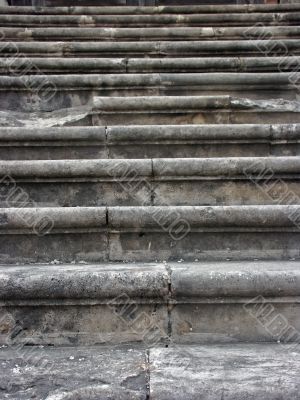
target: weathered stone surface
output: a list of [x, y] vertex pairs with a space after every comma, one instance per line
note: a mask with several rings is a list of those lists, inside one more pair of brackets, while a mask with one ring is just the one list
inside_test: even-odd
[[40, 400], [65, 400], [78, 399], [93, 400], [100, 399], [107, 400], [112, 398], [118, 400], [132, 399], [137, 400], [146, 400], [148, 391], [147, 362], [146, 350], [137, 346], [135, 348], [125, 347], [87, 347], [77, 348], [25, 347], [1, 348], [0, 353], [1, 366], [0, 383], [1, 391], [5, 398], [11, 400], [26, 400], [33, 398]]
[[[213, 94], [215, 95], [189, 96], [153, 96], [109, 97], [95, 97], [94, 102], [94, 109], [97, 109], [100, 113], [127, 112], [151, 112], [162, 113], [167, 111], [172, 113], [187, 112], [204, 109], [211, 110], [219, 110], [226, 109], [231, 111], [238, 110], [252, 110], [270, 112], [300, 112], [299, 102], [283, 99], [276, 99], [254, 100], [250, 98], [236, 97], [228, 95], [223, 95]], [[231, 78], [245, 78], [243, 84], [247, 84], [247, 78], [249, 78], [248, 82], [251, 86], [251, 80], [256, 81], [256, 85], [260, 80], [257, 78], [262, 78], [261, 84], [264, 85], [264, 78], [266, 83], [269, 79], [269, 82], [276, 78], [276, 74], [261, 74], [260, 76], [251, 74], [226, 74], [233, 85], [238, 84]], [[221, 76], [216, 73], [210, 76], [212, 84], [217, 84]], [[183, 84], [180, 78], [184, 80], [184, 74], [178, 79], [178, 83]], [[203, 78], [209, 78], [208, 74], [202, 74]], [[193, 74], [188, 74], [189, 79], [193, 77]], [[288, 74], [286, 74], [287, 81], [288, 83]], [[209, 80], [205, 83], [202, 84], [208, 84]], [[279, 75], [283, 77], [284, 73]], [[161, 76], [164, 74], [155, 74]], [[224, 86], [227, 83], [223, 82]]]
[[[284, 228], [289, 228], [296, 231], [295, 219], [291, 217], [299, 215], [300, 209], [299, 205], [287, 205], [279, 206], [267, 205], [265, 206], [217, 206], [213, 207], [205, 206], [194, 207], [190, 206], [174, 207], [108, 207], [108, 226], [115, 230], [139, 229], [146, 230], [151, 228], [158, 231], [165, 230], [167, 226], [172, 227], [175, 221], [185, 221], [191, 229], [202, 228], [212, 228], [221, 229], [230, 228], [239, 230], [242, 228], [253, 228], [258, 231], [270, 228], [275, 229], [279, 227]], [[176, 231], [174, 226], [174, 232]]]
[[113, 301], [109, 304], [93, 304], [93, 300], [88, 301], [77, 304], [71, 301], [55, 300], [51, 306], [38, 301], [30, 305], [10, 305], [0, 307], [0, 317], [1, 323], [0, 344], [5, 344], [9, 343], [23, 345], [70, 345], [75, 346], [82, 345], [105, 344], [114, 345], [119, 343], [140, 342], [148, 343], [151, 345], [169, 342], [168, 327], [169, 322], [167, 307], [153, 302], [138, 303], [121, 292], [119, 301], [115, 306]]
[[280, 345], [234, 345], [204, 346], [179, 346], [172, 348], [150, 348], [150, 369], [146, 349], [138, 347], [117, 347], [110, 349], [105, 347], [67, 348], [31, 348], [30, 352], [25, 348], [1, 349], [1, 386], [9, 400], [27, 400], [29, 396], [47, 400], [70, 400], [76, 397], [88, 400], [103, 399], [146, 399], [149, 389], [152, 399], [173, 399], [175, 392], [178, 399], [199, 399], [218, 399], [225, 393], [229, 400], [237, 400], [243, 396], [246, 400], [258, 397], [270, 400], [275, 396], [293, 399], [298, 399], [299, 383], [297, 377], [298, 348]]
[[261, 262], [253, 261], [240, 263], [236, 262], [208, 263], [169, 263], [171, 278], [172, 297], [178, 301], [188, 298], [206, 299], [211, 298], [225, 298], [228, 296], [237, 297], [254, 297], [258, 295], [268, 297], [300, 296], [300, 265], [296, 262]]
[[[180, 74], [166, 73], [138, 74], [107, 74], [99, 75], [95, 74], [75, 75], [48, 75], [46, 80], [44, 75], [27, 75], [19, 77], [9, 76], [0, 76], [1, 90], [13, 89], [32, 90], [36, 87], [42, 92], [44, 85], [49, 92], [67, 89], [90, 89], [111, 88], [119, 89], [131, 87], [134, 89], [154, 87], [161, 88], [191, 86], [195, 91], [197, 87], [208, 90], [224, 90], [229, 89], [237, 91], [243, 91], [244, 89], [269, 90], [284, 90], [296, 91], [295, 85], [291, 81], [289, 72], [276, 73], [259, 73], [255, 74], [243, 72], [237, 73], [215, 72], [217, 73], [184, 73]], [[242, 103], [239, 99], [229, 98], [229, 96], [215, 96], [215, 98], [207, 96], [206, 102], [213, 108], [221, 108], [221, 106], [236, 108], [243, 108], [260, 107], [276, 109], [276, 111], [294, 111], [299, 110], [299, 106], [295, 105], [291, 108], [284, 102], [280, 99], [271, 101], [272, 107], [268, 106], [268, 102], [256, 103], [252, 104], [250, 100], [246, 103]], [[104, 98], [96, 97], [94, 101], [95, 106], [107, 112], [114, 104], [119, 110], [122, 97], [111, 97], [104, 103]], [[193, 103], [190, 95], [181, 99], [182, 104], [185, 109], [197, 106], [197, 102], [204, 106], [205, 96], [201, 103], [199, 98], [195, 98]], [[159, 100], [161, 107], [164, 97], [160, 100], [150, 96], [141, 99], [141, 109], [147, 101], [153, 108]], [[131, 99], [127, 96], [124, 108], [131, 106], [135, 110], [140, 101], [136, 96]], [[173, 105], [174, 111], [178, 110], [170, 97], [164, 105], [170, 109]], [[300, 79], [300, 73], [295, 73], [294, 80]], [[177, 99], [177, 104], [180, 105], [180, 99]]]
[[[104, 56], [112, 57], [127, 56], [133, 57], [138, 56], [184, 56], [188, 57], [191, 56], [198, 57], [206, 55], [224, 54], [227, 57], [231, 55], [249, 56], [251, 55], [262, 56], [262, 51], [272, 56], [278, 56], [278, 51], [280, 51], [277, 40], [256, 40], [237, 40], [177, 41], [156, 41], [136, 42], [132, 41], [122, 42], [95, 42], [89, 41], [61, 42], [49, 41], [45, 42], [9, 41], [3, 41], [1, 49], [1, 56], [8, 57], [19, 52], [29, 57], [36, 56], [66, 57], [83, 56], [88, 57], [93, 56], [97, 57]], [[298, 39], [282, 39], [279, 44], [286, 49], [290, 55], [298, 55], [300, 46]]]
[[300, 292], [299, 262], [255, 262], [244, 263], [195, 263], [133, 264], [129, 265], [107, 264], [77, 266], [71, 265], [2, 267], [0, 271], [1, 277], [1, 308], [0, 343], [29, 344], [35, 345], [40, 344], [70, 345], [142, 341], [150, 345], [166, 341], [192, 343], [248, 341], [268, 341], [297, 342], [300, 335], [296, 333], [300, 326], [298, 301]]
[[229, 400], [238, 400], [242, 397], [248, 400], [258, 397], [269, 400], [275, 397], [281, 398], [298, 399], [299, 385], [297, 365], [299, 356], [297, 347], [264, 344], [236, 345], [202, 346], [177, 346], [173, 348], [150, 348], [149, 362], [146, 349], [139, 347], [117, 347], [110, 349], [102, 346], [79, 348], [30, 348], [30, 351], [25, 348], [1, 349], [1, 386], [9, 400], [27, 400], [29, 396], [47, 400], [70, 400], [74, 398], [83, 398], [87, 400], [103, 399], [146, 399], [149, 392], [152, 399], [172, 400], [175, 392], [177, 399], [195, 399], [199, 398], [217, 400], [225, 393]]
[[173, 400], [175, 392], [177, 400], [194, 399], [216, 400], [224, 397], [229, 400], [251, 399], [258, 398], [266, 400], [272, 400], [276, 398], [288, 398], [292, 400], [298, 399], [300, 387], [298, 376], [299, 352], [299, 347], [292, 347], [280, 345], [236, 345], [179, 347], [166, 349], [150, 349], [150, 395], [153, 400]]
[[[277, 72], [279, 64], [282, 71], [294, 71], [299, 63], [300, 59], [298, 56], [286, 56], [283, 63], [281, 57], [225, 57], [216, 57], [198, 58], [194, 57], [184, 58], [128, 58], [76, 58], [72, 57], [68, 58], [54, 57], [45, 58], [39, 57], [32, 57], [27, 61], [28, 65], [35, 65], [42, 73], [66, 73], [70, 74], [93, 73], [132, 73], [155, 72], [212, 72], [216, 71], [247, 72], [265, 72], [263, 71]], [[16, 58], [13, 63], [10, 58], [4, 57], [0, 59], [0, 71], [4, 73], [16, 72], [20, 70], [26, 75], [30, 74], [30, 68], [24, 68], [24, 59]]]
[[215, 301], [204, 303], [199, 303], [179, 304], [175, 305], [171, 313], [172, 335], [175, 343], [225, 343], [248, 342], [252, 343], [259, 342], [295, 342], [299, 343], [300, 335], [300, 322], [299, 317], [300, 307], [297, 299], [284, 301], [279, 298], [271, 299], [258, 295], [252, 298], [246, 299], [238, 299], [234, 298], [230, 301]]
[[[217, 13], [244, 13], [269, 12], [300, 11], [299, 4], [288, 1], [281, 0], [281, 4], [259, 4], [246, 4], [240, 5], [218, 4], [210, 5], [206, 4], [188, 5], [181, 3], [179, 5], [155, 7], [149, 6], [147, 8], [143, 7], [134, 7], [130, 6], [124, 7], [119, 7], [117, 4], [118, 2], [125, 5], [125, 0], [113, 0], [115, 4], [111, 3], [110, 6], [104, 5], [87, 7], [83, 5], [68, 7], [45, 7], [45, 6], [21, 8], [18, 6], [11, 6], [7, 10], [7, 7], [0, 7], [0, 14], [6, 14], [9, 9], [9, 14], [38, 15], [94, 15], [101, 14], [99, 15], [146, 14], [159, 14], [163, 13], [170, 14]], [[99, 0], [96, 1], [99, 5]]]
[[[230, 15], [198, 15], [186, 16], [182, 15], [156, 16], [139, 15], [133, 16], [96, 16], [90, 17], [84, 16], [80, 17], [74, 16], [10, 16], [0, 15], [0, 22], [2, 26], [2, 35], [6, 40], [29, 41], [33, 40], [41, 41], [46, 39], [67, 41], [72, 40], [90, 41], [111, 40], [140, 40], [144, 41], [151, 40], [210, 40], [216, 37], [220, 39], [244, 39], [261, 38], [268, 34], [280, 38], [299, 37], [300, 31], [299, 26], [283, 26], [289, 23], [298, 25], [300, 17], [299, 13], [282, 14], [277, 22], [272, 14], [264, 14], [259, 17], [251, 14], [246, 15], [238, 14], [234, 17]], [[252, 25], [253, 20], [260, 24], [253, 29], [249, 28], [245, 34], [245, 28], [233, 25]], [[45, 28], [36, 28], [41, 25], [45, 25]], [[264, 22], [268, 26], [263, 26]], [[212, 25], [217, 25], [216, 29]]]
[[45, 265], [0, 267], [1, 280], [0, 285], [0, 301], [13, 301], [22, 303], [23, 300], [42, 302], [43, 301], [68, 300], [72, 301], [81, 300], [89, 300], [101, 303], [112, 302], [117, 305], [124, 304], [126, 297], [132, 300], [136, 299], [148, 301], [164, 301], [169, 292], [168, 286], [169, 275], [164, 264], [144, 264], [140, 263], [128, 265], [124, 264], [72, 265]]
[[[112, 206], [191, 205], [222, 205], [273, 204], [285, 194], [288, 198], [288, 204], [298, 204], [300, 195], [298, 182], [300, 165], [298, 157], [276, 157], [256, 158], [244, 157], [240, 158], [202, 158], [129, 160], [65, 160], [33, 161], [0, 161], [0, 174], [11, 178], [2, 184], [1, 207], [17, 207], [24, 203], [24, 196], [28, 199], [28, 207], [41, 207]], [[281, 199], [281, 205], [287, 202]]]
[[[66, 229], [66, 230], [74, 228], [83, 229], [106, 227], [106, 214], [107, 212], [105, 207], [82, 207], [78, 208], [74, 207], [59, 208], [61, 207], [29, 208], [16, 208], [12, 207], [1, 210], [0, 227], [2, 231], [8, 229], [33, 230], [33, 234], [39, 232], [39, 228], [41, 228], [40, 234], [46, 234], [54, 229]], [[37, 231], [35, 233], [33, 228]]]
[[[134, 178], [126, 175], [126, 171], [134, 171], [136, 176], [140, 177], [140, 179], [148, 177], [152, 175], [152, 164], [151, 159], [145, 160], [134, 160], [51, 160], [23, 161], [6, 161], [0, 164], [0, 176], [8, 175], [17, 178], [33, 178], [37, 179], [42, 178], [78, 178], [82, 177], [89, 178], [96, 177], [111, 180], [127, 180]], [[278, 158], [278, 164], [282, 165], [281, 158]], [[297, 163], [296, 159], [292, 158], [295, 164]], [[288, 166], [285, 168], [288, 170]]]
[[[137, 232], [112, 232], [109, 236], [109, 259], [113, 261], [135, 261], [172, 260], [176, 261], [180, 260], [195, 261], [193, 260], [208, 261], [215, 261], [234, 260], [241, 261], [258, 259], [261, 260], [281, 260], [300, 259], [299, 241], [300, 237], [299, 232], [286, 232], [285, 230], [272, 228], [269, 232], [263, 231], [258, 228], [255, 232], [249, 231], [245, 228], [233, 232], [229, 231], [197, 232], [191, 232], [187, 234], [185, 229], [180, 229], [179, 232], [172, 230], [172, 226], [165, 226], [165, 233], [159, 232], [148, 232], [143, 229], [136, 229]], [[178, 227], [185, 226], [182, 221], [178, 221]]]
[[47, 127], [43, 128], [15, 127], [0, 127], [0, 154], [2, 160], [46, 159], [76, 159], [111, 158], [115, 159], [158, 158], [206, 157], [269, 156], [295, 155], [299, 154], [300, 129], [298, 124], [275, 125], [259, 124], [249, 125], [245, 124], [223, 125], [160, 125], [138, 126], [80, 127]]
[[2, 223], [0, 234], [2, 252], [1, 253], [1, 263], [30, 262], [48, 262], [56, 260], [63, 262], [81, 261], [96, 262], [109, 260], [114, 261], [145, 261], [179, 259], [193, 260], [197, 258], [201, 260], [217, 260], [230, 258], [235, 260], [256, 259], [280, 259], [299, 258], [299, 247], [297, 243], [299, 232], [297, 228], [299, 216], [299, 205], [282, 206], [260, 205], [250, 206], [204, 206], [194, 207], [190, 206], [176, 207], [172, 206], [150, 207], [78, 207], [4, 208], [0, 211]]

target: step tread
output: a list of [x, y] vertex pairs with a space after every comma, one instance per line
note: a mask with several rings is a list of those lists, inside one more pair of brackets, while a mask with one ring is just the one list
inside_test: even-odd
[[[267, 71], [274, 72], [278, 71], [278, 65], [282, 62], [282, 58], [276, 57], [225, 57], [210, 57], [204, 58], [188, 57], [176, 58], [117, 58], [93, 58], [89, 57], [75, 58], [32, 57], [28, 59], [21, 58], [14, 60], [13, 65], [10, 58], [0, 58], [0, 71], [9, 75], [21, 68], [24, 68], [24, 63], [29, 65], [34, 65], [41, 71], [49, 73], [57, 72], [71, 74], [84, 72], [85, 74], [95, 73], [96, 71], [110, 73], [155, 72], [172, 71], [185, 72], [232, 71], [230, 72]], [[286, 56], [284, 64], [281, 67], [283, 71], [294, 70], [300, 62], [300, 56]], [[30, 76], [30, 69], [23, 71]]]
[[30, 397], [42, 398], [46, 400], [62, 400], [71, 396], [91, 400], [102, 398], [145, 400], [150, 396], [158, 400], [185, 399], [195, 400], [202, 399], [218, 400], [225, 390], [227, 400], [262, 398], [266, 400], [277, 398], [299, 399], [300, 384], [298, 375], [300, 350], [298, 345], [266, 344], [236, 344], [214, 345], [178, 345], [167, 348], [155, 346], [148, 349], [141, 345], [126, 346], [58, 347], [5, 347], [0, 349], [0, 384], [10, 400], [28, 399]]
[[233, 4], [211, 5], [206, 5], [202, 4], [198, 5], [170, 5], [154, 7], [150, 6], [145, 7], [141, 6], [103, 6], [99, 7], [95, 6], [83, 6], [61, 7], [47, 7], [43, 6], [37, 7], [12, 6], [8, 7], [0, 6], [0, 14], [43, 15], [96, 15], [116, 15], [146, 14], [178, 14], [182, 13], [186, 14], [195, 13], [217, 13], [226, 14], [230, 12], [235, 13], [285, 12], [300, 11], [300, 6], [296, 3], [294, 4], [272, 4], [266, 5], [262, 4], [238, 5]]
[[98, 229], [109, 228], [117, 231], [122, 229], [136, 231], [149, 229], [153, 230], [164, 231], [166, 225], [174, 223], [174, 215], [176, 220], [183, 221], [186, 230], [201, 228], [206, 229], [259, 230], [282, 230], [286, 229], [298, 232], [300, 205], [231, 205], [229, 206], [130, 206], [100, 207], [57, 207], [23, 208], [13, 207], [0, 209], [0, 233], [4, 234], [7, 229], [25, 229], [32, 230], [32, 226], [27, 221], [46, 221], [49, 225], [50, 233], [56, 229]]
[[91, 159], [71, 160], [6, 160], [0, 161], [0, 176], [12, 176], [15, 179], [37, 179], [66, 178], [104, 178], [117, 182], [134, 181], [142, 178], [175, 179], [180, 177], [184, 179], [209, 177], [214, 178], [226, 178], [238, 177], [242, 179], [255, 179], [259, 180], [275, 179], [281, 175], [299, 177], [300, 171], [300, 160], [299, 156], [275, 157], [245, 157], [201, 158], [171, 158], [135, 159], [109, 159], [95, 160]]
[[0, 266], [0, 301], [4, 304], [32, 304], [39, 305], [55, 301], [55, 304], [85, 301], [115, 304], [124, 304], [129, 297], [139, 303], [147, 303], [151, 302], [166, 303], [222, 302], [226, 301], [237, 302], [263, 303], [267, 301], [277, 300], [289, 302], [291, 298], [300, 296], [300, 261], [280, 261], [268, 262], [264, 261], [238, 262], [185, 262], [145, 263], [61, 264], [56, 261], [49, 265], [22, 265]]

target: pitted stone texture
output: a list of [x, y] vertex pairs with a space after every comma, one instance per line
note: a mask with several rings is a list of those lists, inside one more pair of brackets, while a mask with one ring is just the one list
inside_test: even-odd
[[1, 398], [9, 400], [26, 400], [30, 399], [43, 400], [73, 400], [77, 399], [92, 400], [107, 400], [111, 399], [118, 400], [145, 400], [147, 392], [147, 360], [146, 350], [137, 348], [118, 347], [52, 348], [30, 347], [0, 348], [0, 388]]
[[70, 346], [102, 344], [107, 344], [111, 345], [123, 343], [138, 342], [153, 345], [159, 343], [169, 343], [168, 330], [168, 314], [167, 307], [151, 302], [147, 304], [139, 304], [124, 293], [117, 298], [121, 303], [115, 305], [113, 300], [110, 304], [93, 304], [93, 300], [87, 300], [86, 305], [83, 300], [77, 304], [71, 299], [64, 302], [58, 300], [51, 305], [42, 305], [38, 301], [30, 306], [14, 306], [0, 307], [0, 344], [4, 345], [8, 342], [17, 345], [51, 345], [58, 346], [63, 345]]
[[295, 303], [284, 302], [280, 298], [276, 298], [273, 305], [273, 299], [264, 298], [263, 296], [257, 296], [252, 299], [237, 299], [231, 298], [227, 303], [221, 298], [218, 304], [216, 298], [210, 303], [197, 303], [181, 304], [175, 305], [172, 311], [172, 336], [175, 343], [225, 343], [248, 342], [252, 343], [259, 342], [289, 342], [294, 340], [299, 341], [300, 337], [300, 321], [299, 317], [300, 307], [297, 299]]
[[179, 400], [217, 400], [221, 399], [236, 400], [248, 400], [259, 399], [268, 400], [281, 399], [298, 400], [300, 388], [299, 375], [299, 346], [267, 345], [244, 345], [197, 346], [191, 347], [178, 347], [166, 349], [150, 349], [150, 398], [154, 400], [171, 400], [175, 398]]
[[0, 266], [0, 300], [5, 300], [18, 302], [34, 301], [40, 304], [44, 301], [58, 304], [61, 301], [86, 301], [117, 304], [123, 305], [126, 300], [139, 299], [146, 302], [164, 301], [168, 294], [168, 286], [169, 276], [165, 265], [153, 263], [123, 264], [104, 263], [95, 265], [91, 264], [75, 265], [44, 265]]

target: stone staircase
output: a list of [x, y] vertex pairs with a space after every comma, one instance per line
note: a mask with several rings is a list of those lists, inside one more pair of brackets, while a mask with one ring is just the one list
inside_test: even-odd
[[300, 323], [300, 108], [299, 104], [300, 60], [300, 4], [254, 5], [184, 5], [129, 7], [120, 6], [82, 7], [0, 7], [0, 302], [0, 398], [12, 400], [197, 399], [213, 400], [300, 399], [299, 361]]

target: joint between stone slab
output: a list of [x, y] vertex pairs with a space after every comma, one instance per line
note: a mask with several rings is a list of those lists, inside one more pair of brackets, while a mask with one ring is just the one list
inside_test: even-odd
[[129, 61], [128, 57], [125, 57], [124, 59], [125, 73], [128, 73], [128, 67]]
[[110, 148], [108, 144], [108, 126], [106, 126], [104, 127], [105, 135], [105, 150], [107, 159], [110, 159]]
[[173, 333], [172, 320], [172, 311], [173, 307], [172, 302], [172, 294], [173, 290], [172, 285], [172, 271], [171, 267], [167, 264], [165, 264], [165, 268], [168, 276], [168, 287], [167, 306], [167, 316], [168, 320], [167, 329], [167, 333], [170, 343], [172, 340]]
[[150, 351], [151, 350], [147, 349], [145, 355], [145, 367], [146, 385], [146, 400], [150, 400], [151, 386], [150, 388], [151, 383], [151, 379], [150, 374], [151, 374], [150, 363]]

